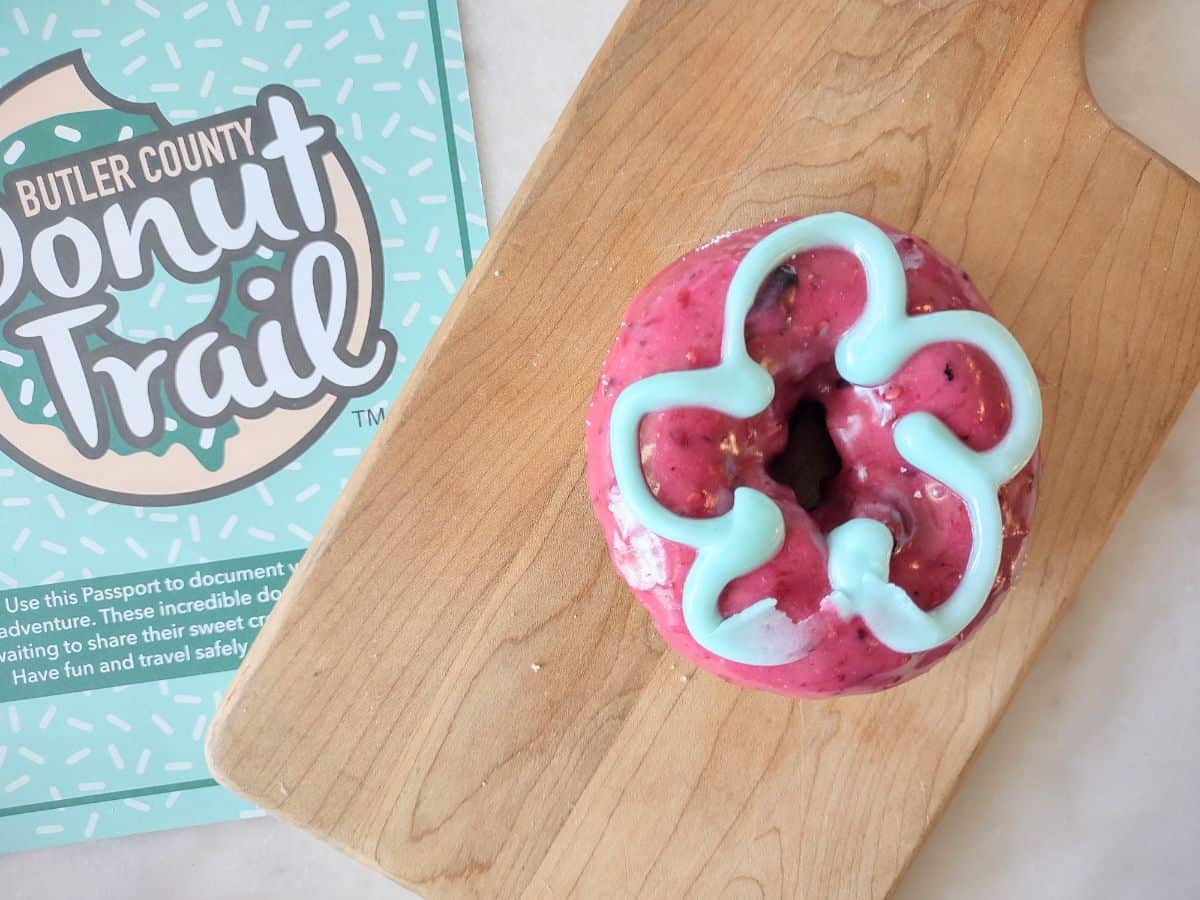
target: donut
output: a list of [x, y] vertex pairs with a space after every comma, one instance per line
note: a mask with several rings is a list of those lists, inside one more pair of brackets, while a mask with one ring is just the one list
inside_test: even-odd
[[598, 379], [586, 422], [589, 495], [615, 565], [668, 645], [689, 661], [736, 685], [800, 697], [821, 697], [886, 689], [920, 675], [963, 643], [994, 611], [1014, 580], [1027, 540], [1036, 499], [1042, 407], [1036, 375], [1018, 343], [993, 316], [968, 276], [920, 239], [844, 212], [775, 222], [724, 236], [680, 258], [655, 277], [632, 301]]

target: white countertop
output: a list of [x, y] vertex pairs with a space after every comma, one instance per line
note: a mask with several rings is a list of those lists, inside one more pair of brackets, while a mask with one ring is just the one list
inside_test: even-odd
[[[1200, 844], [1200, 706], [1193, 691], [1200, 680], [1200, 656], [1187, 651], [1200, 627], [1200, 555], [1190, 543], [1200, 524], [1200, 399], [1192, 400], [1066, 618], [1050, 641], [1008, 713], [966, 776], [964, 785], [896, 894], [898, 900], [952, 897], [1165, 900], [1200, 897], [1200, 868], [1190, 856]], [[303, 834], [271, 820], [262, 819], [0, 857], [0, 895], [9, 900], [116, 897], [99, 886], [121, 884], [121, 900], [240, 900], [302, 896], [327, 900], [401, 900], [412, 895]], [[460, 0], [485, 185], [493, 222], [507, 203], [625, 0]], [[1099, 0], [1089, 44], [1089, 69], [1101, 106], [1189, 172], [1200, 173], [1200, 53], [1200, 5], [1193, 0]]]

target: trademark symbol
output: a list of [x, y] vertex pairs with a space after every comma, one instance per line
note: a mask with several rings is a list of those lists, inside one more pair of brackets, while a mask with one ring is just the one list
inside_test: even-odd
[[359, 428], [378, 426], [384, 421], [386, 410], [382, 407], [378, 408], [357, 409], [349, 411], [355, 416], [357, 424]]

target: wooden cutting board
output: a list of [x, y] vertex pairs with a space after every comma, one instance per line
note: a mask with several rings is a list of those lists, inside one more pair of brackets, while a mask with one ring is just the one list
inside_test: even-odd
[[[447, 319], [240, 671], [210, 736], [210, 763], [222, 782], [429, 897], [884, 897], [897, 881], [1069, 600], [1200, 375], [1200, 188], [1104, 117], [1086, 87], [1080, 50], [1085, 0], [635, 0], [616, 26]], [[1024, 575], [1001, 611], [964, 650], [913, 684], [873, 697], [802, 703], [733, 689], [669, 655], [612, 569], [584, 490], [583, 420], [594, 378], [632, 293], [664, 264], [712, 235], [774, 218], [842, 208], [920, 233], [965, 266], [1027, 349], [1043, 380], [1047, 413], [1043, 491]]]

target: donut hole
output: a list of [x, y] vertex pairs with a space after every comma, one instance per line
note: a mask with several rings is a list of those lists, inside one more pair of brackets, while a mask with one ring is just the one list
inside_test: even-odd
[[842, 460], [829, 432], [825, 407], [818, 401], [805, 399], [798, 402], [789, 419], [787, 443], [784, 448], [768, 465], [768, 475], [775, 481], [791, 490], [800, 506], [809, 512], [821, 505], [833, 480], [842, 469]]

